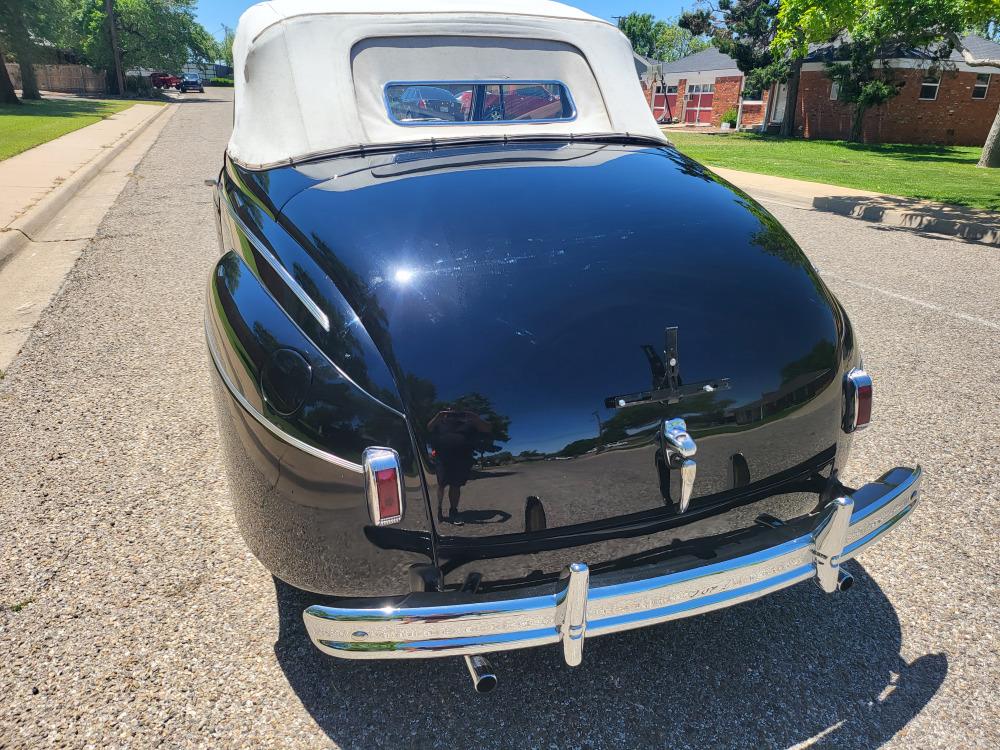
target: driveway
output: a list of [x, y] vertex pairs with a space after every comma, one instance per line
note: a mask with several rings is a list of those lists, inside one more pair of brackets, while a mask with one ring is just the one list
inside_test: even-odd
[[186, 95], [0, 385], [0, 655], [0, 748], [77, 747], [505, 747], [798, 747], [810, 742], [839, 747], [995, 748], [1000, 742], [996, 626], [1000, 549], [995, 525], [1000, 404], [1000, 256], [995, 249], [874, 226], [848, 218], [778, 206], [774, 208], [853, 315], [876, 386], [875, 423], [857, 440], [848, 480], [871, 479], [892, 466], [919, 463], [927, 469], [923, 503], [907, 526], [849, 565], [858, 582], [848, 595], [828, 596], [805, 584], [730, 610], [588, 642], [584, 664], [571, 670], [555, 647], [496, 656], [501, 686], [490, 696], [475, 695], [460, 659], [418, 663], [340, 663], [313, 650], [299, 617], [306, 597], [274, 582], [242, 544], [229, 508], [203, 341], [202, 303], [209, 271], [218, 254], [208, 179], [216, 174], [231, 124], [231, 90], [208, 89], [206, 95]]

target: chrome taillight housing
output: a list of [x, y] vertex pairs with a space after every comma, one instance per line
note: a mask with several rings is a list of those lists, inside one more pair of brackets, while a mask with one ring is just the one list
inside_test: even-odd
[[398, 454], [390, 448], [372, 447], [364, 451], [362, 459], [370, 517], [376, 526], [384, 526], [397, 523], [403, 519], [405, 496], [403, 491], [402, 474]]
[[845, 397], [845, 406], [843, 428], [845, 432], [850, 433], [865, 428], [871, 420], [873, 390], [871, 378], [865, 370], [860, 368], [853, 368], [845, 377], [844, 389]]

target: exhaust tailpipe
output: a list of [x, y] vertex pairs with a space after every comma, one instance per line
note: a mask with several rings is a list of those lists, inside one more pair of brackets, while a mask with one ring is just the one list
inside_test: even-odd
[[838, 575], [837, 588], [838, 592], [847, 592], [854, 584], [854, 576], [840, 568]]
[[479, 655], [466, 655], [464, 658], [465, 664], [471, 676], [475, 690], [479, 693], [484, 694], [492, 692], [496, 687], [498, 681], [491, 664], [485, 656]]

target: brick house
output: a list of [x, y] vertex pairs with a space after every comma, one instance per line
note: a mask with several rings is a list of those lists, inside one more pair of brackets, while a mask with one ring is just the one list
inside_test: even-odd
[[[863, 141], [870, 142], [961, 145], [981, 146], [1000, 107], [1000, 68], [972, 67], [965, 64], [959, 52], [953, 52], [946, 64], [936, 64], [926, 50], [908, 49], [895, 52], [889, 63], [902, 86], [899, 94], [885, 104], [866, 112], [862, 129]], [[810, 52], [802, 66], [795, 120], [795, 132], [806, 138], [845, 139], [850, 137], [854, 106], [840, 100], [837, 85], [826, 76], [826, 64], [839, 58], [840, 45], [825, 45]], [[1000, 58], [1000, 45], [973, 35], [962, 41], [976, 57]], [[770, 123], [780, 122], [781, 114], [771, 113]]]
[[662, 62], [643, 59], [644, 66], [636, 63], [649, 102], [657, 119], [664, 122], [678, 122], [693, 126], [720, 126], [723, 115], [730, 109], [738, 111], [740, 128], [758, 127], [763, 121], [769, 93], [765, 92], [746, 97], [742, 97], [744, 77], [733, 59], [713, 46], [674, 62]]
[[[907, 49], [895, 52], [889, 62], [902, 86], [900, 93], [886, 104], [866, 112], [862, 136], [867, 142], [982, 145], [1000, 105], [1000, 68], [969, 67], [955, 51], [945, 65], [935, 64], [926, 50]], [[651, 63], [642, 80], [655, 115], [693, 126], [706, 125], [718, 126], [724, 112], [732, 106], [740, 112], [739, 127], [777, 129], [784, 115], [787, 87], [780, 83], [758, 96], [741, 99], [742, 75], [731, 58], [712, 48], [671, 63]], [[803, 62], [795, 111], [795, 132], [804, 138], [846, 139], [850, 136], [854, 105], [840, 100], [836, 83], [826, 76], [827, 64], [838, 59], [841, 46], [834, 44], [814, 48]], [[976, 57], [1000, 58], [1000, 44], [974, 36], [965, 37], [964, 44]]]

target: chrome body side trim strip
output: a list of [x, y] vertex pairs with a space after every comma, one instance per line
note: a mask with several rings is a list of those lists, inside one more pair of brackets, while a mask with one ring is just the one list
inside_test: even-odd
[[349, 471], [361, 474], [364, 470], [361, 465], [314, 447], [289, 434], [273, 423], [255, 407], [248, 400], [230, 378], [221, 362], [213, 334], [209, 326], [209, 321], [206, 316], [205, 325], [205, 333], [208, 348], [215, 368], [227, 389], [247, 413], [270, 432], [278, 439], [315, 457], [328, 462]]
[[[400, 417], [406, 420], [406, 415], [401, 411], [386, 403], [371, 393], [359, 384], [339, 365], [323, 352], [324, 357], [334, 368], [342, 378], [384, 408], [390, 411]], [[263, 254], [267, 255], [267, 251], [260, 242], [250, 231], [246, 225], [233, 213], [233, 209], [224, 196], [222, 199], [226, 205], [227, 211], [238, 224], [239, 228], [245, 233], [252, 244], [260, 250]], [[326, 331], [330, 332], [328, 316], [317, 307], [316, 309], [321, 318], [315, 318]], [[301, 334], [305, 338], [316, 346], [307, 333], [300, 327], [296, 321], [292, 320], [291, 322]], [[275, 298], [271, 290], [264, 286], [264, 290], [273, 301], [280, 307], [281, 306]], [[278, 264], [277, 268], [281, 266], [272, 254], [268, 263]], [[232, 252], [236, 255], [242, 257], [240, 253], [231, 249], [227, 252]], [[306, 301], [296, 291], [296, 294], [306, 305]], [[294, 280], [292, 280], [291, 290], [295, 292]], [[306, 296], [310, 303], [315, 305], [310, 299]], [[303, 289], [302, 295], [306, 295]], [[314, 317], [317, 313], [313, 311]], [[283, 279], [287, 277], [282, 275]], [[287, 274], [287, 270], [283, 273]]]
[[377, 600], [355, 600], [332, 606], [311, 605], [302, 615], [312, 642], [326, 654], [349, 659], [419, 658], [479, 654], [562, 642], [565, 660], [572, 666], [581, 662], [584, 639], [700, 614], [755, 599], [813, 577], [826, 591], [845, 590], [851, 581], [839, 566], [897, 526], [918, 504], [922, 471], [917, 469], [895, 468], [882, 478], [830, 503], [812, 531], [773, 547], [691, 569], [620, 583], [601, 584], [600, 579], [592, 580], [587, 566], [579, 562], [568, 567], [564, 585], [552, 589], [535, 588], [543, 593], [513, 599], [434, 592], [409, 597], [396, 607]]
[[223, 195], [222, 200], [230, 216], [244, 235], [257, 251], [280, 277], [325, 331], [330, 332], [330, 323], [329, 318], [273, 254], [260, 239], [250, 229], [236, 213], [228, 198]]

